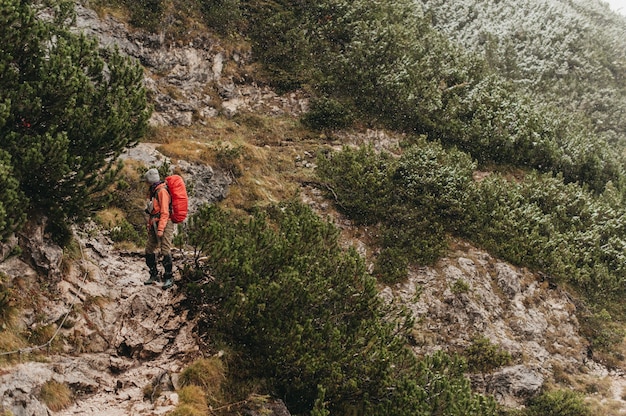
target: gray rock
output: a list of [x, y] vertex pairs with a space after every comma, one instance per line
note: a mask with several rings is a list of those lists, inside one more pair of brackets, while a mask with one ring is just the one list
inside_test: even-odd
[[23, 251], [22, 258], [24, 259], [40, 273], [49, 278], [56, 280], [60, 279], [60, 268], [63, 255], [63, 249], [51, 241], [44, 233], [47, 222], [47, 218], [43, 217], [39, 217], [28, 222], [23, 228], [19, 236], [19, 244]]
[[15, 235], [11, 235], [5, 242], [0, 242], [0, 262], [4, 261], [14, 250], [17, 246], [18, 244], [18, 240], [16, 236]]
[[521, 278], [520, 274], [516, 272], [509, 265], [502, 263], [497, 263], [494, 267], [496, 271], [496, 279], [499, 286], [505, 294], [512, 298], [521, 292]]
[[0, 376], [0, 409], [10, 410], [14, 416], [49, 416], [49, 409], [37, 399], [37, 393], [43, 384], [52, 379], [53, 373], [44, 363], [24, 363], [13, 368], [10, 373]]
[[511, 400], [511, 396], [517, 399], [523, 399], [532, 397], [539, 392], [544, 382], [544, 378], [539, 372], [527, 367], [523, 365], [504, 368], [490, 376], [487, 384], [486, 391], [494, 396], [499, 403], [511, 406], [517, 405], [518, 400]]

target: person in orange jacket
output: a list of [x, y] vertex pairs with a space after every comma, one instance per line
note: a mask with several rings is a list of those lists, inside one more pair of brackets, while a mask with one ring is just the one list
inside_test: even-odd
[[145, 181], [149, 186], [148, 200], [146, 211], [149, 217], [147, 225], [148, 233], [148, 239], [145, 251], [145, 257], [146, 263], [149, 269], [150, 276], [148, 280], [143, 283], [150, 286], [158, 281], [157, 254], [159, 249], [162, 256], [162, 263], [164, 270], [163, 280], [164, 279], [163, 289], [167, 289], [173, 285], [173, 265], [171, 253], [174, 225], [170, 219], [170, 206], [171, 198], [165, 182], [161, 181], [158, 170], [151, 167], [144, 176]]

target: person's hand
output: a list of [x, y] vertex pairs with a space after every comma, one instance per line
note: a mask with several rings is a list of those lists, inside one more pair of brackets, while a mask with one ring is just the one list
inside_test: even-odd
[[159, 230], [158, 232], [157, 230], [157, 237], [161, 238], [162, 237], [163, 237], [164, 232]]

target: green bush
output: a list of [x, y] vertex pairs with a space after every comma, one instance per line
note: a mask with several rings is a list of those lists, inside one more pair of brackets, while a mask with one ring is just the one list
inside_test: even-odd
[[585, 291], [588, 296], [596, 299], [611, 298], [623, 293], [626, 268], [625, 243], [619, 236], [626, 232], [626, 219], [624, 210], [618, 203], [596, 197], [576, 184], [564, 184], [563, 179], [544, 175], [529, 175], [522, 183], [513, 183], [495, 174], [475, 186], [473, 191], [472, 207], [468, 212], [470, 219], [462, 234], [497, 255], [509, 261], [543, 271], [557, 281], [569, 281]]
[[[337, 228], [317, 217], [309, 208], [297, 203], [288, 203], [257, 212], [252, 218], [237, 219], [217, 207], [206, 207], [190, 218], [188, 241], [206, 255], [207, 266], [215, 278], [206, 284], [189, 286], [187, 293], [194, 312], [211, 318], [203, 321], [203, 337], [228, 344], [237, 354], [239, 372], [230, 376], [242, 380], [261, 379], [286, 402], [292, 412], [298, 414], [316, 409], [317, 413], [346, 414], [356, 411], [373, 415], [407, 414], [389, 410], [400, 397], [411, 407], [430, 415], [434, 405], [420, 402], [434, 386], [416, 384], [414, 379], [442, 376], [455, 390], [447, 394], [448, 384], [437, 384], [451, 401], [445, 405], [453, 408], [461, 403], [473, 404], [482, 400], [471, 394], [468, 382], [457, 369], [457, 364], [439, 357], [436, 366], [419, 367], [417, 360], [406, 347], [406, 335], [411, 323], [402, 312], [393, 310], [379, 298], [375, 280], [365, 273], [364, 262], [353, 249], [343, 250], [339, 245]], [[472, 414], [492, 414], [479, 405], [482, 410]]]
[[454, 294], [458, 295], [462, 294], [467, 293], [470, 291], [470, 287], [468, 283], [464, 280], [462, 279], [458, 279], [452, 284], [451, 288], [451, 292]]
[[[21, 208], [29, 213], [42, 214], [48, 216], [50, 228], [64, 233], [65, 241], [69, 233], [68, 222], [86, 217], [91, 211], [106, 201], [108, 194], [105, 190], [114, 180], [119, 167], [115, 161], [124, 149], [135, 144], [145, 131], [149, 115], [141, 65], [113, 49], [101, 49], [95, 40], [72, 32], [69, 27], [73, 14], [73, 3], [61, 0], [49, 2], [52, 15], [45, 19], [37, 19], [38, 2], [11, 0], [0, 0], [0, 25], [5, 29], [0, 34], [0, 43], [6, 46], [0, 54], [0, 67], [6, 68], [0, 79], [0, 185], [7, 185], [0, 195], [9, 217], [5, 219], [0, 209], [0, 231], [20, 223], [23, 213], [12, 213], [14, 203], [19, 199], [28, 201]], [[7, 183], [7, 173], [11, 175]]]
[[472, 394], [469, 380], [463, 375], [468, 369], [463, 359], [457, 356], [450, 356], [440, 351], [420, 360], [414, 373], [405, 375], [399, 378], [385, 401], [366, 410], [363, 414], [371, 414], [391, 416], [422, 415], [476, 416], [481, 415], [496, 415], [496, 405], [494, 400], [490, 397]]
[[302, 118], [303, 124], [315, 130], [336, 129], [345, 128], [349, 126], [353, 123], [354, 119], [352, 112], [344, 105], [335, 99], [322, 97], [311, 101], [310, 109]]
[[407, 274], [407, 268], [411, 262], [403, 249], [395, 247], [384, 247], [377, 256], [374, 266], [373, 274], [383, 283], [392, 284], [404, 280]]
[[240, 0], [204, 0], [199, 2], [202, 15], [207, 26], [222, 35], [229, 35], [240, 30], [244, 23], [244, 19]]
[[527, 414], [530, 416], [591, 416], [592, 413], [588, 405], [584, 402], [584, 398], [579, 394], [575, 392], [567, 390], [557, 390], [553, 391], [545, 392], [529, 401], [527, 407]]
[[130, 10], [130, 23], [137, 27], [138, 27], [153, 31], [158, 31], [166, 5], [165, 0], [122, 0], [123, 4]]
[[[269, 1], [267, 2], [246, 2], [246, 8], [248, 35], [251, 41], [254, 54], [264, 65], [264, 71], [269, 74], [269, 82], [280, 92], [285, 92], [301, 87], [306, 78], [305, 74], [310, 60], [306, 32], [297, 2], [283, 1]], [[300, 3], [301, 7], [308, 5], [305, 3]]]
[[[109, 235], [112, 240], [117, 243], [122, 242], [131, 242], [139, 246], [143, 245], [145, 242], [145, 233], [141, 233], [127, 220], [123, 218], [114, 226], [109, 230]], [[141, 230], [142, 232], [144, 227], [143, 226]]]
[[[24, 207], [26, 203], [26, 199], [20, 189], [18, 181], [13, 174], [13, 168], [10, 162], [10, 157], [8, 153], [0, 149], [0, 241], [4, 241], [8, 237], [23, 224], [26, 218]], [[1, 113], [0, 115], [0, 130], [3, 122]], [[0, 111], [2, 107], [0, 104]]]
[[374, 272], [383, 282], [392, 283], [400, 280], [407, 263], [430, 264], [446, 252], [448, 234], [462, 237], [510, 262], [543, 271], [555, 282], [568, 282], [581, 289], [588, 299], [598, 301], [617, 298], [624, 293], [626, 277], [626, 242], [620, 237], [626, 234], [626, 213], [618, 190], [610, 185], [601, 196], [575, 183], [567, 183], [561, 175], [530, 173], [521, 181], [512, 181], [501, 175], [493, 174], [478, 182], [472, 180], [474, 164], [466, 154], [454, 149], [447, 150], [435, 143], [427, 143], [418, 140], [398, 158], [364, 147], [323, 155], [318, 158], [318, 174], [328, 192], [326, 196], [335, 200], [338, 208], [357, 223], [377, 226], [378, 243], [381, 249]]
[[472, 340], [472, 344], [465, 350], [464, 355], [467, 361], [469, 371], [475, 372], [486, 373], [511, 363], [512, 359], [509, 353], [500, 349], [499, 347], [493, 344], [486, 337], [478, 337]]
[[465, 226], [474, 164], [466, 154], [454, 149], [446, 150], [438, 143], [429, 143], [422, 140], [408, 148], [399, 159], [385, 153], [377, 153], [370, 147], [355, 149], [346, 148], [342, 152], [319, 156], [317, 172], [329, 191], [328, 196], [337, 200], [338, 207], [347, 215], [358, 223], [380, 226], [379, 240], [382, 250], [376, 264], [375, 272], [384, 282], [393, 283], [405, 276], [407, 263], [430, 264], [447, 251], [448, 243], [446, 233], [457, 232]]
[[453, 148], [446, 151], [439, 143], [422, 142], [407, 149], [402, 155], [392, 176], [393, 186], [393, 193], [392, 200], [394, 206], [408, 206], [422, 217], [444, 226], [446, 231], [458, 231], [465, 223], [465, 210], [469, 203], [470, 195], [469, 191], [473, 172], [476, 166], [468, 155]]
[[388, 208], [388, 200], [392, 191], [391, 174], [397, 162], [388, 153], [378, 153], [371, 147], [363, 146], [357, 149], [345, 148], [340, 152], [320, 154], [317, 160], [317, 173], [330, 190], [328, 194], [329, 198], [334, 199], [339, 209], [359, 224], [373, 225], [384, 219]]

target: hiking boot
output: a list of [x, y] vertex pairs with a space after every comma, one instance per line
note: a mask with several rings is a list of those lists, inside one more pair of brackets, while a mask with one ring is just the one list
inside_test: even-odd
[[164, 280], [164, 283], [162, 287], [164, 290], [170, 288], [173, 284], [173, 272], [172, 274], [173, 264], [172, 257], [170, 254], [166, 254], [163, 259], [162, 262], [165, 272], [163, 276]]
[[162, 289], [165, 290], [173, 286], [173, 281], [172, 277], [167, 277], [165, 280], [164, 285], [163, 283]]
[[155, 254], [151, 253], [152, 254], [147, 254], [145, 260], [150, 272], [150, 277], [148, 280], [144, 282], [144, 285], [151, 285], [155, 283], [159, 280], [158, 278], [158, 274], [156, 256]]
[[154, 275], [151, 274], [149, 279], [145, 281], [144, 280], [144, 285], [151, 285], [157, 283], [159, 280], [158, 274]]

